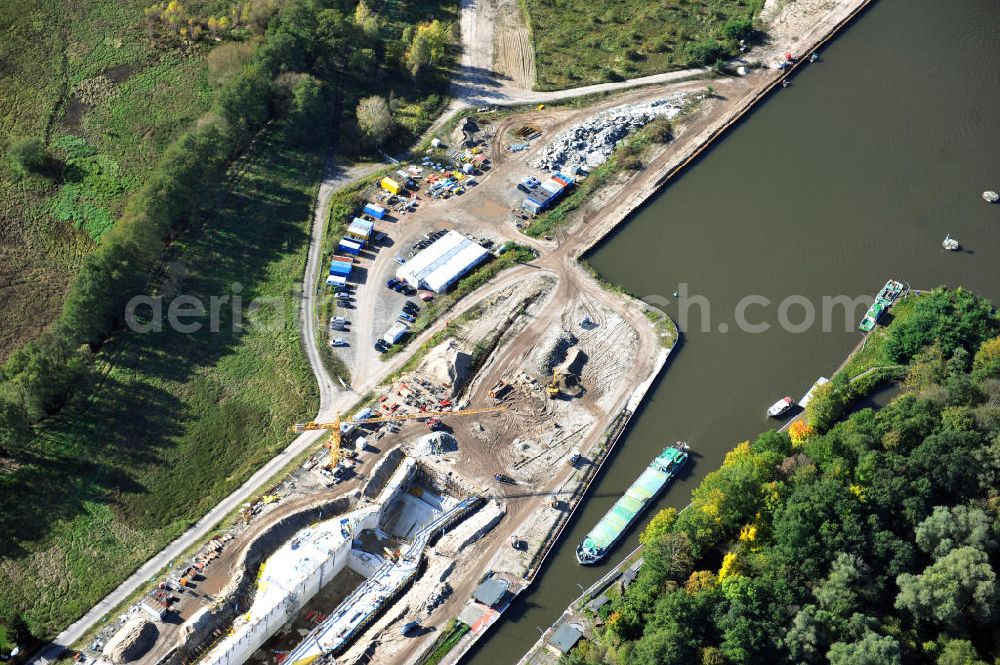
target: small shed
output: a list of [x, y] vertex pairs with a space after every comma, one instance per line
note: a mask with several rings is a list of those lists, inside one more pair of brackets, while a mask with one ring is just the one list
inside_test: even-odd
[[483, 581], [474, 591], [472, 595], [475, 600], [487, 606], [494, 607], [503, 599], [506, 594], [509, 587], [507, 580], [493, 576]]
[[338, 250], [353, 256], [360, 255], [362, 246], [359, 242], [344, 238], [339, 241], [338, 246]]
[[583, 632], [573, 625], [569, 624], [562, 624], [552, 635], [549, 639], [548, 644], [560, 653], [565, 654], [569, 652], [583, 636]]
[[339, 276], [345, 278], [349, 276], [353, 268], [353, 263], [350, 261], [342, 259], [332, 259], [330, 266], [330, 274], [334, 276]]

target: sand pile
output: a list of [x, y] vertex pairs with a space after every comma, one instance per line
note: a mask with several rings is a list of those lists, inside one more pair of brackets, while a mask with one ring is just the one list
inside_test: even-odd
[[142, 657], [154, 644], [158, 635], [158, 630], [149, 620], [137, 617], [127, 622], [108, 642], [103, 651], [104, 658], [117, 665], [136, 660]]
[[430, 351], [418, 371], [434, 383], [456, 391], [468, 377], [471, 358], [468, 354], [459, 350], [458, 343], [453, 339], [449, 339]]

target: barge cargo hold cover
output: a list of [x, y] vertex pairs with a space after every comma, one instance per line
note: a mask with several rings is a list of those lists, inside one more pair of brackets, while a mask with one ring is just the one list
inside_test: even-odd
[[667, 447], [649, 465], [587, 535], [577, 548], [576, 553], [578, 562], [582, 564], [594, 564], [604, 559], [628, 528], [679, 472], [688, 459], [687, 444], [679, 443]]

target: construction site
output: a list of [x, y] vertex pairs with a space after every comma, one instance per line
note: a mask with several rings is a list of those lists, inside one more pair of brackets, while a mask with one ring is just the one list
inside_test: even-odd
[[242, 663], [309, 663], [321, 657], [341, 662], [406, 662], [434, 645], [440, 628], [456, 617], [469, 627], [469, 640], [488, 628], [527, 582], [581, 494], [607, 444], [605, 413], [618, 413], [634, 391], [636, 364], [648, 375], [657, 363], [622, 352], [638, 345], [643, 327], [596, 298], [559, 299], [567, 283], [543, 270], [513, 285], [500, 289], [450, 321], [443, 340], [428, 347], [417, 366], [383, 387], [360, 412], [325, 423], [299, 423], [296, 430], [330, 430], [327, 447], [245, 509], [235, 524], [175, 570], [148, 596], [104, 630], [91, 646], [92, 657], [111, 663], [238, 665]]
[[[439, 164], [456, 145], [489, 158], [473, 185], [451, 196], [419, 196], [378, 223], [391, 244], [404, 249], [430, 234], [452, 229], [466, 237], [518, 242], [536, 251], [537, 259], [510, 267], [466, 296], [408, 340], [405, 352], [387, 357], [372, 347], [393, 318], [395, 291], [374, 292], [406, 262], [396, 253], [376, 250], [351, 260], [358, 274], [348, 347], [336, 349], [352, 369], [353, 382], [338, 404], [356, 404], [340, 417], [289, 425], [299, 432], [324, 431], [326, 445], [245, 504], [239, 515], [178, 561], [126, 610], [106, 621], [77, 660], [150, 665], [337, 662], [394, 664], [416, 662], [448, 641], [452, 663], [498, 620], [505, 608], [531, 581], [677, 342], [677, 332], [664, 314], [632, 297], [601, 285], [576, 260], [661, 185], [664, 175], [695, 154], [774, 77], [763, 70], [711, 82], [717, 93], [708, 95], [705, 79], [694, 78], [616, 94], [584, 108], [539, 106], [514, 112], [481, 109], [443, 133], [424, 161]], [[626, 134], [612, 126], [631, 123], [632, 132], [660, 114], [674, 120], [670, 142], [653, 147], [643, 157], [644, 171], [617, 174], [580, 205], [568, 224], [537, 240], [520, 232], [532, 221], [522, 204], [549, 179], [578, 186]], [[572, 169], [570, 180], [548, 170]]]

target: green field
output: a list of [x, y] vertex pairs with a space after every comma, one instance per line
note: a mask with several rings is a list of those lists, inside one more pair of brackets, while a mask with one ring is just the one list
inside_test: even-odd
[[643, 0], [623, 0], [613, 3], [592, 2], [585, 0], [520, 0], [527, 9], [534, 46], [537, 77], [536, 90], [552, 90], [634, 78], [686, 67], [695, 64], [712, 64], [715, 56], [705, 57], [706, 51], [698, 46], [715, 39], [726, 53], [735, 53], [736, 40], [732, 38], [733, 29], [725, 30], [728, 21], [752, 18], [762, 5], [762, 0], [665, 0], [658, 2]]
[[[203, 43], [173, 50], [151, 40], [143, 19], [144, 0], [98, 0], [82, 3], [47, 0], [29, 3], [0, 0], [0, 156], [15, 140], [26, 137], [43, 139], [55, 159], [65, 162], [65, 171], [52, 178], [15, 175], [4, 160], [0, 168], [0, 313], [0, 362], [25, 340], [36, 337], [60, 310], [69, 282], [82, 261], [121, 212], [126, 196], [136, 189], [157, 162], [164, 148], [208, 109], [212, 93], [204, 57], [210, 48]], [[187, 4], [191, 12], [209, 4], [196, 0]]]
[[191, 294], [203, 299], [240, 292], [246, 307], [255, 297], [275, 299], [244, 319], [250, 323], [242, 334], [233, 333], [230, 308], [220, 308], [220, 332], [178, 333], [165, 326], [163, 333], [120, 332], [102, 352], [103, 384], [94, 388], [88, 401], [46, 422], [19, 469], [0, 478], [0, 616], [22, 615], [34, 635], [51, 634], [85, 611], [140, 564], [194, 522], [290, 441], [289, 424], [317, 408], [317, 390], [301, 350], [297, 321], [297, 296], [308, 244], [311, 209], [325, 148], [322, 134], [308, 151], [286, 147], [277, 131], [262, 137], [249, 157], [235, 165], [230, 184], [204, 207], [199, 224], [176, 241], [159, 281], [160, 293]]

